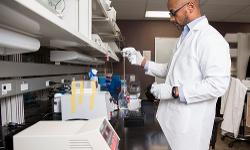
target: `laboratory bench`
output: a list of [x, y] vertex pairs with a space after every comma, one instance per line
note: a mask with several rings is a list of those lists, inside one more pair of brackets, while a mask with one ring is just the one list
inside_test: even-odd
[[[135, 149], [142, 150], [146, 150], [151, 147], [164, 147], [164, 143], [166, 143], [166, 140], [155, 118], [156, 111], [157, 105], [151, 101], [146, 101], [142, 101], [142, 108], [138, 111], [130, 111], [124, 110], [114, 111], [111, 118], [110, 122], [113, 127], [116, 131], [120, 138], [119, 150], [130, 150]], [[45, 107], [51, 104], [43, 101], [39, 103], [35, 103], [29, 105], [32, 109], [27, 108], [25, 114], [27, 114], [25, 120], [27, 121], [26, 125], [20, 125], [16, 126], [15, 124], [9, 124], [8, 126], [2, 127], [2, 140], [6, 142], [1, 142], [0, 149], [1, 150], [12, 150], [12, 146], [13, 142], [12, 141], [13, 135], [19, 132], [40, 120], [61, 120], [61, 114], [55, 114], [50, 112], [48, 107]], [[6, 147], [4, 148], [1, 149], [1, 147]]]
[[[110, 120], [110, 123], [113, 127], [119, 136], [120, 137], [119, 150], [167, 150], [166, 139], [156, 119], [156, 113], [158, 105], [157, 103], [149, 100], [142, 100], [141, 104], [141, 108], [137, 111], [119, 110], [112, 112], [112, 116]], [[48, 111], [49, 110], [47, 106], [51, 104], [43, 102], [38, 104], [32, 104], [31, 107], [38, 107], [35, 109], [26, 109], [28, 118], [26, 118], [26, 125], [20, 125], [16, 126], [12, 124], [8, 124], [10, 125], [2, 128], [1, 133], [2, 131], [2, 142], [0, 142], [0, 150], [6, 150], [2, 147], [6, 146], [8, 150], [12, 150], [12, 139], [14, 134], [19, 132], [40, 120], [61, 120], [61, 114], [55, 114]], [[213, 146], [216, 141], [217, 129], [215, 128], [213, 132], [215, 141], [211, 141], [211, 146]]]

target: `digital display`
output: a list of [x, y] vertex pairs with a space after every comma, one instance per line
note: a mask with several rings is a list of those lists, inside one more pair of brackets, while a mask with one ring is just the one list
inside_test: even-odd
[[119, 141], [117, 134], [114, 132], [110, 126], [110, 125], [105, 119], [100, 129], [100, 131], [103, 137], [111, 149], [112, 150], [116, 150], [118, 149], [118, 145]]

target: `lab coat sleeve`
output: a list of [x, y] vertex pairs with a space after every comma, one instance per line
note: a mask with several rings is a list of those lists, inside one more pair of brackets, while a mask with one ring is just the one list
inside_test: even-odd
[[168, 64], [163, 64], [157, 63], [150, 61], [148, 63], [148, 67], [145, 71], [147, 72], [144, 72], [148, 75], [154, 76], [162, 78], [165, 78], [167, 74], [168, 66]]
[[183, 90], [184, 96], [187, 102], [187, 104], [205, 101], [208, 100], [212, 100], [221, 96], [225, 93], [229, 85], [230, 79], [230, 74], [231, 62], [228, 43], [221, 37], [221, 38], [214, 36], [203, 36], [201, 40], [197, 45], [197, 56], [200, 69], [203, 75], [202, 80], [195, 82], [190, 85], [183, 85]]

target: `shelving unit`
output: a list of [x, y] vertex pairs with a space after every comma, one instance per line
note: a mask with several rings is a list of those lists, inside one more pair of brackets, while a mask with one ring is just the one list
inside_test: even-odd
[[[9, 29], [37, 38], [41, 41], [41, 45], [44, 46], [54, 47], [57, 45], [50, 45], [52, 40], [62, 41], [59, 48], [63, 48], [67, 50], [77, 50], [78, 52], [88, 54], [94, 57], [101, 57], [105, 58], [109, 52], [105, 49], [97, 45], [89, 38], [85, 36], [75, 29], [68, 25], [60, 18], [55, 14], [38, 2], [34, 0], [30, 1], [24, 0], [2, 0], [0, 3], [0, 7], [6, 9], [0, 9], [0, 15], [1, 19], [0, 22], [0, 26]], [[117, 56], [113, 55], [109, 55], [113, 60], [118, 61]], [[9, 10], [6, 12], [5, 10]]]
[[246, 78], [246, 71], [249, 57], [250, 53], [250, 48], [249, 43], [250, 45], [250, 40], [249, 33], [227, 33], [225, 36], [226, 41], [229, 43], [230, 47], [231, 65], [231, 75], [234, 77], [236, 77], [242, 80]]
[[103, 40], [104, 38], [104, 41], [114, 40], [118, 39], [119, 41], [120, 37], [120, 33], [121, 34], [119, 29], [116, 23], [111, 21], [110, 19], [106, 18], [107, 19], [103, 19], [97, 18], [99, 19], [93, 19], [93, 33], [96, 33], [100, 35]]
[[[103, 41], [114, 42], [118, 40], [121, 35], [120, 31], [114, 20], [110, 19], [108, 14], [100, 0], [65, 0], [66, 4], [68, 3], [67, 8], [64, 13], [60, 16], [52, 9], [50, 7], [47, 0], [0, 0], [0, 28], [15, 32], [38, 40], [43, 48], [47, 49], [54, 55], [49, 59], [56, 62], [64, 62], [72, 64], [92, 64], [96, 65], [103, 64], [108, 60], [112, 62], [115, 61], [120, 61], [113, 49], [105, 47], [94, 42], [91, 37], [92, 33], [97, 33], [103, 38]], [[60, 65], [48, 64], [51, 62], [44, 62], [47, 64], [38, 64], [33, 60], [27, 64], [21, 60], [18, 62], [14, 62], [0, 61], [1, 69], [0, 77], [4, 80], [0, 80], [0, 86], [6, 83], [5, 79], [8, 79], [13, 86], [19, 87], [24, 83], [28, 83], [30, 87], [39, 87], [34, 90], [47, 88], [45, 85], [45, 81], [52, 80], [61, 80], [66, 74], [71, 79], [77, 75], [82, 75], [88, 71], [83, 66], [71, 65]], [[12, 96], [23, 93], [13, 89], [3, 96]], [[92, 4], [97, 5], [97, 10], [93, 10]], [[20, 52], [15, 53], [12, 55], [14, 55]], [[96, 29], [93, 32], [92, 29]]]
[[122, 42], [123, 40], [121, 33], [121, 32], [115, 21], [110, 18], [108, 14], [102, 1], [100, 0], [93, 0], [92, 9], [92, 20], [93, 24], [92, 29], [94, 34], [98, 34], [102, 39], [104, 42], [117, 41]]
[[[69, 4], [65, 10], [61, 17], [52, 9], [47, 5], [48, 1], [46, 0], [0, 0], [0, 29], [5, 29], [32, 38], [37, 39], [42, 47], [50, 51], [55, 50], [61, 50], [56, 55], [60, 57], [51, 58], [53, 61], [70, 63], [71, 64], [90, 64], [95, 65], [104, 64], [108, 57], [110, 61], [119, 61], [119, 59], [111, 49], [105, 48], [92, 41], [91, 34], [92, 36], [92, 25], [95, 21], [92, 22], [92, 9], [92, 2], [95, 0], [65, 0], [65, 2]], [[0, 65], [2, 70], [0, 75], [2, 79], [0, 85], [1, 86], [7, 82], [6, 78], [13, 86], [18, 87], [25, 82], [29, 83], [29, 87], [40, 87], [32, 89], [35, 90], [47, 88], [44, 81], [53, 80], [58, 80], [63, 79], [66, 74], [71, 79], [77, 75], [82, 75], [88, 71], [83, 66], [71, 65], [56, 65], [48, 64], [51, 62], [45, 62], [46, 64], [38, 64], [33, 60], [27, 64], [23, 63], [20, 58], [18, 62], [1, 61]], [[99, 26], [107, 26], [107, 32], [110, 37], [116, 33], [120, 35], [120, 31], [115, 22], [110, 20]], [[4, 97], [11, 96], [23, 93], [12, 88]], [[20, 51], [11, 53], [3, 53], [14, 55], [19, 55]], [[98, 32], [101, 36], [103, 32], [99, 30]], [[107, 21], [108, 13], [105, 17]], [[20, 42], [19, 46], [25, 42]], [[101, 11], [101, 13], [106, 13], [105, 11]], [[25, 91], [30, 93], [31, 90]], [[22, 58], [22, 55], [17, 57]], [[98, 12], [101, 7], [99, 7]], [[24, 49], [26, 48], [24, 44]]]
[[[4, 126], [10, 122], [24, 123], [25, 114], [23, 106], [26, 94], [45, 95], [44, 100], [48, 101], [48, 96], [52, 88], [59, 86], [65, 81], [69, 83], [74, 80], [86, 79], [91, 66], [103, 69], [108, 68], [106, 61], [115, 62], [119, 61], [119, 59], [114, 51], [105, 44], [98, 44], [92, 40], [92, 33], [98, 33], [103, 39], [103, 41], [118, 41], [121, 36], [120, 30], [114, 20], [108, 18], [109, 14], [103, 9], [103, 5], [98, 3], [97, 11], [92, 10], [92, 4], [101, 0], [66, 0], [62, 1], [65, 7], [60, 13], [52, 4], [57, 6], [57, 1], [41, 0], [0, 0], [0, 53], [1, 57], [0, 62], [0, 88], [1, 116], [4, 121]], [[92, 12], [98, 11], [105, 16], [99, 17], [92, 16]], [[16, 114], [16, 111], [20, 111], [17, 119], [12, 121], [12, 114]], [[55, 65], [50, 61], [53, 61], [62, 65]], [[19, 104], [22, 104], [22, 109], [19, 109]], [[6, 32], [13, 36], [6, 36]], [[22, 54], [27, 52], [31, 54]], [[6, 30], [4, 33], [1, 29]], [[18, 122], [16, 120], [22, 120]], [[87, 64], [88, 66], [82, 65]]]

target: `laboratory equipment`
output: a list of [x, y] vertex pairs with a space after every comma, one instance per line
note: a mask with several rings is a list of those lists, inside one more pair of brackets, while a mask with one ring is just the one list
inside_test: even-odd
[[77, 119], [92, 119], [100, 117], [105, 117], [109, 120], [111, 116], [111, 112], [116, 108], [114, 103], [111, 101], [111, 97], [109, 93], [110, 92], [102, 91], [102, 92], [90, 93], [84, 93], [83, 95], [79, 94], [74, 95], [70, 94], [66, 94], [62, 95], [61, 99], [62, 119], [62, 120]]
[[69, 80], [62, 80], [61, 82], [49, 81], [49, 86], [53, 86], [57, 88], [54, 88], [53, 93], [54, 91], [53, 104], [53, 112], [56, 113], [61, 113], [61, 96], [66, 93], [70, 93], [70, 89], [71, 89], [70, 85], [71, 81]]
[[126, 72], [125, 67], [125, 58], [127, 55], [126, 51], [124, 51], [122, 52], [123, 58], [123, 74], [124, 80], [121, 81], [121, 90], [119, 94], [118, 95], [118, 103], [119, 109], [126, 109], [128, 108], [129, 96], [128, 91], [127, 93], [127, 88], [125, 76], [126, 73], [125, 70]]
[[100, 118], [87, 121], [78, 120], [76, 121], [41, 121], [24, 130], [20, 132], [14, 136], [14, 150], [71, 150], [75, 149], [88, 150], [117, 150], [118, 148], [120, 138], [119, 137], [113, 128], [107, 120], [103, 118]]
[[140, 86], [138, 81], [135, 81], [135, 77], [134, 75], [130, 75], [134, 78], [133, 79], [132, 81], [130, 77], [130, 80], [128, 88], [129, 95], [130, 99], [128, 105], [128, 109], [131, 110], [139, 110], [137, 109], [141, 108], [141, 99], [139, 98], [140, 94]]
[[140, 111], [129, 111], [125, 114], [124, 119], [124, 126], [127, 127], [140, 127], [144, 125], [144, 114]]
[[[135, 54], [137, 52], [134, 48], [128, 47], [129, 48], [125, 48], [122, 50], [123, 58], [123, 73], [124, 78], [122, 86], [122, 89], [119, 95], [119, 101], [118, 99], [119, 108], [122, 109], [136, 110], [140, 108], [141, 107], [140, 102], [139, 95], [140, 97], [140, 88], [139, 83], [135, 81], [135, 75], [130, 75], [130, 79], [128, 83], [126, 79], [125, 78], [126, 71], [125, 68], [125, 57], [129, 57], [128, 56], [132, 59], [129, 61], [136, 61], [137, 61], [135, 56], [135, 59], [136, 60], [133, 60], [133, 56], [137, 55]], [[130, 55], [132, 56], [129, 56]]]
[[98, 82], [97, 72], [99, 71], [95, 70], [97, 69], [91, 68], [89, 72], [89, 76], [90, 80]]
[[113, 103], [113, 102], [109, 93], [110, 92], [104, 91], [99, 91], [99, 85], [97, 89], [96, 85], [96, 81], [82, 80], [79, 81], [72, 81], [71, 85], [69, 87], [72, 91], [62, 92], [55, 93], [54, 98], [53, 106], [54, 108], [54, 113], [61, 113], [62, 115], [62, 120], [77, 119], [92, 119], [100, 117], [105, 117], [109, 120], [112, 114], [111, 112], [117, 109], [117, 105]]
[[61, 111], [61, 99], [62, 93], [56, 93], [54, 96], [53, 109], [54, 107], [54, 113], [60, 113]]
[[120, 94], [119, 92], [118, 99], [118, 103], [119, 109], [128, 109], [129, 98], [130, 98], [128, 93], [127, 90], [126, 84], [124, 80], [122, 80], [121, 85], [122, 83]]

